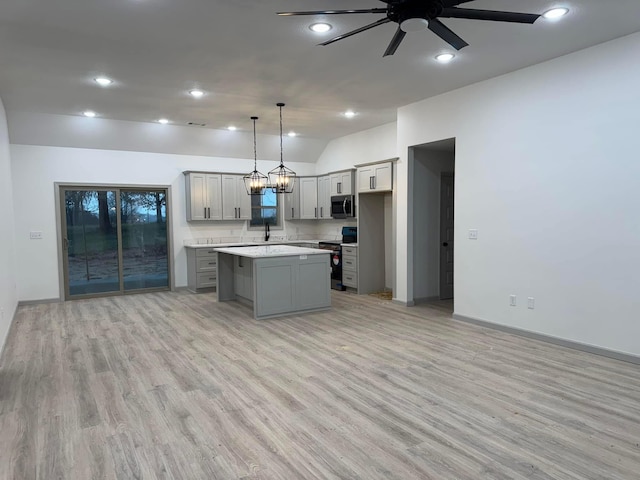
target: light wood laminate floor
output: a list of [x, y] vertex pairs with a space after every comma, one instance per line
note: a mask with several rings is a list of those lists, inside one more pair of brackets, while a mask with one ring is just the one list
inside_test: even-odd
[[211, 294], [159, 293], [20, 307], [0, 363], [0, 479], [287, 479], [399, 479], [475, 480], [496, 479], [640, 479], [640, 367], [451, 320], [447, 305], [405, 308], [372, 297], [333, 292], [332, 311], [255, 322], [249, 309], [233, 302], [217, 304]]

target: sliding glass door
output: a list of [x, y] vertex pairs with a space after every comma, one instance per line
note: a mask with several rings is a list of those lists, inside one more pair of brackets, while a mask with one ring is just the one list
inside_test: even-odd
[[65, 299], [117, 294], [152, 289], [168, 289], [170, 285], [169, 279], [167, 209], [167, 189], [94, 188], [61, 187], [64, 277], [65, 281]]
[[122, 233], [122, 258], [124, 290], [135, 290], [139, 289], [169, 287], [168, 276], [166, 197], [166, 191], [150, 191], [120, 190], [120, 197]]

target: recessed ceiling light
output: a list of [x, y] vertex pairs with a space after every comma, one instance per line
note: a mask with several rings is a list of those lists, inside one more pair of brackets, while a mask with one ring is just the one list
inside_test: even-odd
[[562, 8], [556, 8], [549, 10], [543, 14], [543, 17], [547, 19], [551, 19], [552, 20], [560, 18], [564, 16], [569, 12], [569, 8], [560, 7]]
[[109, 78], [105, 77], [98, 77], [93, 80], [101, 86], [108, 86], [112, 84], [113, 82], [114, 81]]
[[349, 110], [345, 112], [344, 111], [344, 116], [348, 118], [352, 118], [356, 116], [356, 113], [354, 111], [350, 110]]
[[158, 120], [158, 123], [165, 125], [169, 123], [169, 120], [165, 118], [162, 118]]
[[96, 117], [96, 113], [93, 111], [86, 111], [82, 114], [86, 117], [87, 117], [91, 118]]
[[288, 134], [289, 137], [296, 137], [297, 135], [297, 133], [293, 131], [290, 131]]
[[438, 62], [443, 63], [448, 63], [452, 61], [455, 57], [455, 55], [451, 53], [442, 53], [444, 54], [440, 54], [435, 57]]
[[201, 90], [194, 89], [194, 90], [189, 91], [189, 94], [195, 98], [201, 98], [203, 95], [204, 97], [204, 92]]
[[232, 125], [231, 125], [227, 127], [229, 131], [236, 131], [237, 129], [237, 127]]
[[324, 33], [329, 31], [332, 29], [332, 25], [331, 25], [327, 23], [315, 23], [309, 26], [309, 28], [313, 31], [317, 33]]

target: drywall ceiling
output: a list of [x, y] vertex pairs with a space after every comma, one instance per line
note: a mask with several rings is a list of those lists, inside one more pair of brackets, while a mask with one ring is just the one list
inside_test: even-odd
[[[251, 129], [250, 115], [260, 115], [259, 131], [268, 134], [278, 134], [277, 101], [287, 102], [284, 112], [285, 130], [295, 130], [302, 136], [329, 139], [395, 121], [397, 107], [638, 31], [640, 27], [640, 3], [636, 0], [520, 0], [479, 0], [467, 3], [464, 7], [541, 13], [554, 6], [567, 5], [572, 12], [559, 23], [540, 19], [534, 26], [447, 18], [442, 21], [470, 43], [450, 65], [436, 64], [434, 56], [451, 48], [429, 31], [409, 34], [394, 56], [381, 57], [397, 26], [390, 23], [324, 47], [315, 44], [383, 17], [369, 14], [322, 17], [278, 17], [276, 11], [383, 7], [384, 3], [374, 0], [17, 0], [1, 0], [0, 5], [0, 94], [11, 119], [11, 111], [74, 115], [91, 108], [105, 118], [149, 123], [165, 116], [175, 124], [204, 123], [206, 128], [221, 129], [232, 123], [245, 131]], [[315, 20], [329, 20], [335, 28], [327, 34], [315, 34], [307, 28]], [[104, 74], [116, 80], [110, 88], [99, 88], [91, 79]], [[185, 92], [197, 86], [208, 93], [198, 101]], [[350, 120], [340, 114], [350, 107], [359, 114]]]

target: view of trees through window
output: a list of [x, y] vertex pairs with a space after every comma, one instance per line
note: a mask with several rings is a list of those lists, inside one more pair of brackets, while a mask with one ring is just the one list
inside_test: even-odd
[[278, 195], [268, 188], [264, 195], [252, 195], [251, 198], [252, 214], [250, 222], [250, 227], [260, 227], [268, 224], [271, 226], [278, 226], [280, 223], [278, 212], [278, 202], [279, 200]]
[[[69, 295], [83, 295], [121, 291], [121, 277], [124, 290], [147, 288], [168, 287], [166, 193], [163, 189], [158, 191], [121, 189], [97, 190], [64, 190], [66, 278]], [[120, 211], [120, 232], [118, 232], [118, 207]], [[122, 261], [120, 266], [120, 252]]]

